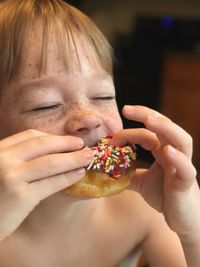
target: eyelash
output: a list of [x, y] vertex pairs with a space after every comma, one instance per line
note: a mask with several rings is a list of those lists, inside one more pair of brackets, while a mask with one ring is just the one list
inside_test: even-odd
[[[56, 105], [44, 106], [38, 107], [33, 109], [32, 111], [44, 111], [53, 110], [59, 107], [61, 105], [59, 104], [54, 104]], [[105, 97], [98, 97], [92, 99], [94, 100], [105, 100], [107, 101], [115, 99], [115, 96], [109, 96]]]
[[32, 111], [42, 111], [45, 110], [43, 111], [48, 110], [53, 110], [59, 107], [61, 105], [59, 104], [54, 104], [56, 105], [44, 106], [38, 107], [33, 109]]
[[97, 97], [93, 99], [95, 100], [111, 100], [115, 99], [115, 96], [108, 96], [106, 97]]

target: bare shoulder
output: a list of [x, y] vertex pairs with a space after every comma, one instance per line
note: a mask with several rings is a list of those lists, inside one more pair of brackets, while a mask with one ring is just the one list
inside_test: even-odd
[[112, 212], [116, 213], [120, 216], [124, 215], [128, 220], [134, 219], [134, 221], [138, 221], [143, 222], [148, 218], [150, 213], [154, 212], [153, 210], [144, 200], [137, 192], [130, 190], [126, 190], [122, 193], [112, 197], [109, 202], [110, 202], [110, 207], [112, 208]]
[[[131, 241], [134, 247], [140, 246], [143, 251], [147, 257], [149, 263], [153, 266], [186, 266], [185, 262], [182, 248], [180, 242], [177, 235], [170, 229], [165, 220], [163, 214], [157, 211], [153, 208], [148, 205], [139, 194], [133, 191], [128, 191], [128, 190], [112, 198], [109, 205], [112, 209], [111, 213], [120, 222], [123, 227], [125, 234]], [[165, 265], [162, 264], [165, 262]]]
[[149, 232], [149, 218], [154, 216], [154, 211], [143, 199], [138, 193], [130, 190], [125, 190], [124, 192], [115, 196], [111, 197], [108, 201], [109, 205], [108, 206], [108, 213], [112, 216], [115, 221], [123, 227], [123, 229], [126, 229], [129, 238], [133, 237], [134, 243], [136, 242], [141, 243]]

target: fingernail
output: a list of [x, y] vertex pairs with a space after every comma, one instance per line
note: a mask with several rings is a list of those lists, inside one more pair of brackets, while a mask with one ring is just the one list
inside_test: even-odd
[[85, 145], [84, 144], [84, 143], [83, 139], [79, 138], [77, 138], [76, 141], [77, 144], [81, 146]]
[[76, 175], [81, 176], [85, 174], [85, 169], [83, 168], [78, 169], [76, 171]]
[[133, 111], [133, 107], [130, 105], [125, 105], [124, 108], [126, 112], [132, 112]]
[[94, 157], [94, 153], [92, 149], [91, 151], [91, 149], [87, 147], [83, 149], [84, 153], [84, 157], [89, 160], [91, 161]]
[[169, 146], [168, 144], [167, 151], [171, 156], [175, 156], [176, 154], [176, 149], [170, 145]]

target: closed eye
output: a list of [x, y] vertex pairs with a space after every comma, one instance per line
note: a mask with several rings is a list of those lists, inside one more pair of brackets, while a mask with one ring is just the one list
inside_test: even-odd
[[32, 109], [31, 111], [43, 111], [54, 110], [60, 107], [62, 105], [60, 104], [54, 104], [52, 105], [42, 105]]
[[95, 100], [111, 100], [115, 99], [115, 96], [107, 96], [105, 97], [98, 97], [92, 98]]

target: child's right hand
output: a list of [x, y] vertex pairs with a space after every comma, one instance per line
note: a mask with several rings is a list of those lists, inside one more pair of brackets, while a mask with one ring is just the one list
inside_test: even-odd
[[40, 202], [40, 201], [80, 180], [84, 175], [84, 167], [92, 161], [93, 153], [90, 149], [82, 149], [84, 144], [80, 138], [69, 136], [61, 136], [51, 135], [34, 130], [28, 130], [9, 137], [0, 141], [0, 229], [0, 242], [7, 237], [18, 227], [29, 214]]

